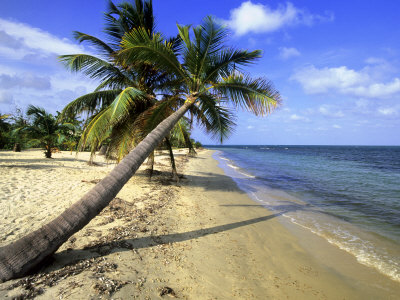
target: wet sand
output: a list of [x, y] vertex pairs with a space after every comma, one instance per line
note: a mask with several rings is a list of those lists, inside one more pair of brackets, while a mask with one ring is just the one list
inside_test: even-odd
[[[60, 248], [54, 256], [34, 275], [0, 284], [0, 298], [10, 299], [17, 296], [41, 299], [158, 299], [174, 297], [184, 299], [395, 299], [400, 292], [399, 284], [358, 263], [354, 258], [314, 235], [280, 220], [279, 212], [270, 212], [250, 199], [218, 166], [218, 162], [212, 159], [210, 150], [202, 150], [197, 157], [186, 159], [185, 151], [177, 153], [178, 172], [185, 175], [178, 184], [171, 179], [168, 157], [165, 153], [157, 155], [154, 177], [149, 182], [144, 165], [104, 211]], [[114, 164], [106, 164], [99, 155], [95, 158], [98, 166], [87, 166], [87, 153], [80, 154], [77, 160], [67, 152], [57, 153], [54, 160], [45, 160], [41, 151], [27, 151], [22, 153], [0, 152], [1, 230], [0, 246], [9, 243], [53, 218], [78, 199], [112, 168]]]

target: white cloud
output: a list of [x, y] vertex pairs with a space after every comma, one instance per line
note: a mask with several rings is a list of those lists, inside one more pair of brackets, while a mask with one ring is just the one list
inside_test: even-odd
[[365, 62], [368, 64], [374, 65], [377, 64], [385, 64], [386, 62], [387, 61], [381, 58], [374, 57], [370, 57], [365, 60]]
[[26, 24], [11, 21], [0, 18], [0, 29], [1, 33], [0, 37], [0, 41], [8, 40], [8, 43], [0, 43], [0, 54], [10, 56], [19, 54], [24, 55], [31, 54], [37, 52], [45, 54], [58, 54], [56, 55], [79, 53], [83, 52], [84, 48], [71, 42], [71, 41], [65, 38], [62, 39], [38, 28], [32, 27]]
[[318, 69], [315, 66], [311, 65], [296, 71], [291, 77], [291, 79], [298, 81], [302, 86], [306, 92], [310, 94], [325, 93], [331, 92], [363, 97], [368, 98], [383, 98], [391, 96], [400, 92], [400, 78], [395, 78], [386, 83], [378, 82], [374, 79], [373, 71], [368, 68], [364, 68], [358, 71], [351, 69], [344, 66], [328, 68], [328, 67]]
[[280, 51], [279, 55], [281, 59], [286, 60], [293, 57], [299, 56], [301, 55], [299, 51], [295, 48], [289, 48], [283, 47], [279, 49]]
[[334, 124], [332, 127], [336, 129], [341, 129], [342, 127], [340, 125]]
[[297, 121], [310, 122], [310, 121], [311, 120], [306, 117], [300, 115], [294, 114], [293, 113], [290, 117], [291, 120]]
[[398, 111], [396, 107], [385, 107], [387, 108], [382, 108], [378, 109], [378, 112], [381, 114], [386, 116], [395, 115], [399, 112]]
[[68, 39], [56, 36], [44, 30], [16, 21], [7, 20], [0, 18], [0, 56], [1, 60], [0, 71], [0, 101], [2, 111], [11, 111], [14, 105], [24, 108], [29, 104], [39, 105], [51, 112], [62, 109], [68, 103], [85, 93], [91, 91], [97, 86], [95, 81], [78, 74], [73, 74], [65, 69], [57, 60], [57, 55], [80, 53], [91, 53], [88, 49], [74, 43]]
[[339, 118], [344, 117], [344, 113], [340, 110], [339, 110], [335, 107], [328, 105], [321, 105], [318, 109], [319, 113], [324, 116], [334, 118]]
[[256, 33], [269, 32], [275, 31], [287, 26], [302, 24], [310, 26], [316, 21], [333, 20], [333, 15], [325, 16], [313, 15], [303, 10], [296, 8], [293, 4], [289, 2], [285, 5], [281, 5], [274, 9], [270, 8], [269, 6], [258, 3], [252, 3], [252, 1], [245, 1], [237, 8], [231, 10], [229, 20], [225, 21], [234, 31], [236, 35], [240, 36], [250, 32]]

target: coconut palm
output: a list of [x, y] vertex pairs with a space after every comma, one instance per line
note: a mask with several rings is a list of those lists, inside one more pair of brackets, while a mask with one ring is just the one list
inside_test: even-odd
[[[221, 112], [228, 113], [233, 107], [239, 107], [258, 115], [265, 115], [278, 105], [281, 96], [263, 77], [254, 79], [249, 76], [239, 72], [238, 68], [248, 65], [260, 57], [261, 51], [254, 51], [238, 50], [226, 47], [223, 43], [227, 34], [226, 30], [210, 18], [206, 18], [200, 26], [192, 28], [193, 36], [190, 35], [190, 26], [178, 26], [179, 34], [184, 44], [179, 58], [169, 44], [158, 34], [150, 36], [147, 31], [141, 28], [135, 29], [125, 35], [122, 42], [123, 48], [119, 55], [120, 62], [128, 67], [131, 62], [143, 61], [157, 66], [172, 75], [176, 81], [180, 82], [180, 95], [185, 98], [184, 104], [172, 114], [162, 121], [102, 180], [90, 191], [58, 217], [46, 225], [15, 242], [0, 249], [0, 280], [4, 281], [25, 274], [49, 255], [53, 253], [72, 235], [82, 228], [103, 209], [107, 206], [150, 154], [162, 141], [181, 118], [194, 107], [201, 112], [204, 117], [217, 115]], [[210, 126], [221, 126], [210, 122]]]
[[75, 125], [71, 123], [67, 123], [59, 124], [56, 117], [51, 114], [46, 112], [43, 108], [37, 107], [38, 106], [28, 105], [27, 116], [30, 116], [32, 119], [32, 125], [21, 128], [21, 130], [29, 136], [28, 143], [32, 146], [42, 146], [46, 149], [44, 153], [46, 158], [51, 158], [52, 154], [52, 149], [57, 145], [55, 144], [60, 143], [65, 140], [67, 134], [76, 130]]
[[[166, 91], [169, 85], [173, 83], [168, 73], [158, 71], [150, 64], [142, 61], [133, 63], [127, 67], [115, 62], [116, 51], [120, 50], [120, 43], [124, 33], [136, 28], [143, 28], [149, 35], [153, 34], [155, 28], [151, 1], [136, 0], [133, 4], [126, 2], [115, 5], [110, 1], [106, 21], [105, 31], [108, 42], [104, 42], [95, 37], [79, 32], [74, 33], [76, 39], [80, 42], [88, 42], [99, 50], [99, 56], [83, 54], [66, 55], [59, 57], [69, 70], [82, 72], [91, 77], [98, 79], [101, 83], [94, 92], [80, 97], [68, 104], [61, 114], [61, 118], [87, 113], [90, 120], [83, 133], [78, 148], [82, 149], [89, 146], [93, 156], [96, 150], [107, 140], [109, 145], [106, 153], [108, 157], [113, 157], [120, 161], [148, 133], [154, 128], [154, 124], [150, 126], [144, 117], [148, 109], [157, 103], [155, 91]], [[176, 49], [179, 45], [179, 38], [168, 40]], [[163, 98], [170, 96], [164, 93]]]
[[[142, 27], [152, 35], [154, 28], [154, 19], [152, 9], [152, 1], [135, 0], [134, 4], [125, 1], [115, 6], [110, 0], [108, 7], [108, 11], [105, 15], [106, 19], [106, 25], [104, 29], [107, 39], [107, 43], [93, 36], [79, 32], [74, 32], [74, 36], [80, 43], [84, 42], [88, 43], [97, 50], [98, 56], [83, 54], [64, 55], [59, 58], [69, 70], [76, 72], [81, 72], [101, 82], [94, 92], [79, 97], [66, 106], [60, 115], [61, 119], [79, 114], [87, 114], [90, 120], [86, 127], [80, 143], [82, 148], [89, 144], [93, 154], [106, 138], [111, 139], [113, 145], [119, 145], [121, 150], [127, 144], [120, 137], [129, 129], [125, 122], [131, 122], [136, 118], [139, 110], [144, 110], [152, 105], [154, 100], [148, 97], [139, 97], [144, 93], [140, 91], [145, 91], [150, 95], [154, 95], [153, 91], [154, 87], [150, 84], [148, 79], [152, 79], [151, 83], [162, 81], [161, 74], [151, 74], [151, 66], [143, 63], [131, 65], [129, 69], [115, 63], [114, 57], [120, 48], [120, 42], [125, 32], [129, 31], [136, 27]], [[119, 101], [127, 101], [132, 105], [126, 110], [120, 110]]]

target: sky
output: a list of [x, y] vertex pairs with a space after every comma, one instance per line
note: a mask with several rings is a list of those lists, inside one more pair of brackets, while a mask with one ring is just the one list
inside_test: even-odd
[[[263, 57], [254, 65], [246, 69], [253, 77], [264, 77], [270, 79], [283, 98], [282, 105], [267, 117], [258, 117], [243, 111], [236, 112], [236, 129], [223, 144], [306, 145], [400, 145], [400, 20], [398, 16], [400, 1], [392, 0], [313, 1], [309, 0], [278, 1], [260, 0], [152, 0], [158, 29], [166, 36], [177, 35], [176, 23], [198, 25], [205, 16], [211, 15], [226, 25], [230, 32], [227, 44], [236, 48], [263, 51]], [[81, 95], [93, 91], [97, 83], [81, 75], [69, 73], [57, 60], [58, 54], [95, 53], [95, 49], [75, 42], [72, 35], [74, 29], [103, 39], [104, 12], [107, 6], [104, 0], [66, 1], [44, 0], [14, 0], [2, 1], [0, 13], [0, 114], [11, 113], [18, 107], [25, 111], [29, 104], [40, 106], [51, 112], [60, 111], [65, 105]], [[218, 144], [196, 127], [192, 136], [204, 144]]]

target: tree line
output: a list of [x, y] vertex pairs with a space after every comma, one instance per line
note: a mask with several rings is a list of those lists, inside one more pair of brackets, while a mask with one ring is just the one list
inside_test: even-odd
[[[20, 152], [25, 149], [36, 147], [42, 147], [45, 151], [44, 153], [46, 158], [51, 158], [53, 152], [60, 151], [88, 151], [93, 150], [83, 142], [84, 135], [87, 131], [87, 126], [92, 118], [88, 118], [85, 120], [80, 120], [77, 115], [73, 116], [60, 118], [61, 113], [57, 111], [55, 115], [48, 112], [43, 108], [37, 106], [29, 105], [25, 115], [21, 108], [16, 108], [14, 113], [8, 114], [0, 114], [0, 149], [7, 150], [12, 150], [16, 152]], [[203, 145], [190, 137], [191, 133], [190, 126], [184, 118], [171, 132], [170, 137], [170, 145], [174, 148], [189, 148], [189, 154], [195, 153], [194, 148], [199, 148]], [[93, 149], [96, 151], [112, 147], [112, 139], [107, 136], [98, 147]], [[116, 157], [109, 155], [108, 159], [116, 159]], [[158, 148], [163, 149], [163, 145], [162, 145]]]

